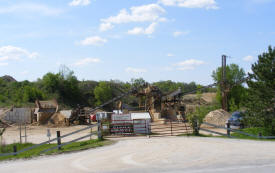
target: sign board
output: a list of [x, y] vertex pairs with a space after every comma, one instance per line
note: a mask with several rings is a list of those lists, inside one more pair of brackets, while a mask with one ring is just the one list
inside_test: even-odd
[[132, 123], [131, 116], [130, 114], [113, 114], [112, 117], [112, 122], [113, 124], [128, 123]]
[[49, 137], [51, 137], [50, 129], [47, 129], [47, 137], [51, 138]]

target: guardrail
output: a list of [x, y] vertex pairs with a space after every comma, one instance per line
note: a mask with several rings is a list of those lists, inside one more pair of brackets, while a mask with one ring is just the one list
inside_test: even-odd
[[[33, 149], [38, 147], [49, 143], [55, 141], [57, 141], [57, 146], [55, 146], [41, 152], [42, 153], [47, 152], [53, 150], [57, 148], [61, 148], [61, 147], [72, 143], [88, 137], [94, 135], [92, 134], [97, 134], [99, 139], [103, 138], [102, 137], [101, 130], [101, 122], [99, 121], [98, 123], [91, 125], [89, 125], [89, 126], [75, 131], [50, 140], [48, 140], [39, 144], [36, 144], [18, 151], [17, 152], [15, 147], [14, 150], [14, 152], [10, 153], [1, 153], [0, 156], [8, 156], [13, 155], [15, 156], [19, 154]], [[97, 132], [94, 132], [84, 136], [78, 138], [68, 142], [61, 144], [61, 139], [72, 135], [78, 133], [92, 128], [97, 126], [98, 128]]]
[[224, 127], [209, 123], [205, 122], [203, 124], [213, 127], [227, 130], [227, 134], [224, 134], [219, 132], [215, 132], [215, 131], [203, 128], [200, 128], [200, 130], [206, 131], [212, 133], [218, 134], [224, 136], [226, 136], [232, 138], [237, 138], [233, 136], [232, 137], [231, 132], [233, 132], [241, 134], [255, 138], [262, 139], [275, 139], [275, 136], [262, 136], [261, 134], [257, 135], [247, 133], [240, 130], [234, 129], [233, 130], [230, 126], [230, 123], [227, 123], [227, 127]]

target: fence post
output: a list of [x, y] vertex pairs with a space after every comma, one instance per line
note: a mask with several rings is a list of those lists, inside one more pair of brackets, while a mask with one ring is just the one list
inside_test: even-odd
[[21, 121], [19, 126], [20, 138], [20, 144], [22, 144], [22, 132], [21, 129], [22, 131], [21, 126]]
[[170, 123], [171, 131], [171, 135], [172, 137], [173, 133], [172, 130], [173, 132], [172, 125], [172, 120], [170, 118]]
[[13, 148], [14, 156], [18, 155], [17, 154], [17, 146], [15, 145], [13, 145]]
[[231, 132], [230, 126], [230, 122], [226, 123], [227, 125], [227, 136], [230, 137], [230, 130]]
[[25, 125], [25, 143], [27, 143], [27, 133], [26, 122]]
[[198, 125], [199, 123], [197, 118], [195, 121], [194, 127], [195, 125], [194, 130], [196, 131], [192, 132], [196, 135], [199, 135], [199, 129]]
[[57, 133], [57, 138], [58, 150], [61, 150], [61, 145], [60, 147], [61, 144], [60, 131], [56, 131]]
[[262, 138], [262, 134], [261, 131], [258, 135], [261, 140]]
[[98, 139], [101, 140], [102, 140], [102, 136], [101, 127], [101, 120], [98, 120], [98, 130], [97, 128], [98, 132], [97, 131], [98, 135]]

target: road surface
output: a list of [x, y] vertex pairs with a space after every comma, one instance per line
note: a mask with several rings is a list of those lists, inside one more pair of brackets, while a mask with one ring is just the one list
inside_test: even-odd
[[243, 140], [216, 138], [178, 137], [171, 137], [149, 138], [142, 137], [142, 138], [123, 139], [113, 145], [95, 149], [88, 150], [80, 152], [53, 156], [45, 156], [29, 160], [23, 160], [0, 162], [0, 172], [37, 173], [51, 172], [56, 173], [106, 173], [140, 173], [150, 173], [154, 172], [159, 173], [164, 173], [168, 172], [175, 173], [201, 173], [214, 172], [229, 173], [236, 172], [238, 173], [275, 172], [275, 142], [259, 141]]

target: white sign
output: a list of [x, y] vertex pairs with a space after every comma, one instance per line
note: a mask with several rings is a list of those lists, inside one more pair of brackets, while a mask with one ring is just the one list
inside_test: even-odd
[[128, 123], [132, 123], [131, 116], [130, 114], [112, 114], [112, 123], [115, 124]]

